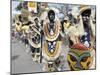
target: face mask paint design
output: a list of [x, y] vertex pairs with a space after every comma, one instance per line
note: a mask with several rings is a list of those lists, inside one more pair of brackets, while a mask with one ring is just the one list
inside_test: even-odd
[[[91, 62], [92, 64], [92, 59], [89, 49], [85, 47], [85, 46], [81, 44], [76, 44], [78, 45], [74, 45], [70, 50], [67, 56], [68, 63], [71, 70], [85, 70], [89, 69]], [[79, 47], [79, 48], [78, 49], [78, 47]]]

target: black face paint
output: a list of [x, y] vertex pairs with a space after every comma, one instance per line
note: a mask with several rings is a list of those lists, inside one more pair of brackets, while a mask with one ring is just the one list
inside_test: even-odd
[[48, 13], [48, 17], [50, 21], [50, 22], [54, 22], [55, 16], [55, 12], [52, 10], [51, 9]]
[[82, 14], [82, 18], [85, 30], [87, 28], [89, 28], [89, 24], [88, 26], [89, 22], [91, 13], [91, 9], [89, 9], [85, 10]]

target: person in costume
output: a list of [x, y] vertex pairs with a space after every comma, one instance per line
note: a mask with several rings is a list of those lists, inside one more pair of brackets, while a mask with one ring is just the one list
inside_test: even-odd
[[31, 53], [32, 51], [32, 55], [33, 59], [32, 57], [33, 61], [41, 62], [40, 61], [41, 47], [41, 26], [39, 22], [39, 18], [37, 16], [36, 18], [35, 16], [34, 21], [30, 26], [29, 31], [28, 41], [30, 45]]
[[[44, 39], [42, 40], [44, 40], [43, 43], [43, 49], [42, 47], [43, 56], [46, 61], [45, 63], [44, 61], [45, 65], [44, 63], [44, 68], [42, 68], [46, 71], [58, 71], [58, 68], [56, 67], [58, 67], [55, 63], [56, 59], [59, 58], [60, 54], [61, 44], [61, 40], [59, 36], [60, 36], [60, 29], [61, 31], [60, 26], [61, 26], [60, 21], [55, 18], [55, 14], [56, 15], [54, 11], [55, 10], [49, 10], [48, 13], [47, 19], [44, 21], [43, 26]], [[49, 66], [50, 65], [52, 66]]]
[[[92, 44], [91, 43], [92, 39], [91, 38], [91, 33], [92, 35], [91, 30], [92, 30], [91, 27], [92, 29], [91, 25], [90, 20], [91, 9], [87, 6], [82, 6], [84, 7], [80, 8], [80, 13], [79, 17], [80, 19], [77, 29], [79, 31], [79, 34], [78, 38], [79, 42], [75, 43], [70, 46], [70, 49], [67, 56], [68, 63], [71, 70], [81, 70], [94, 69], [95, 67], [95, 49], [94, 49]], [[82, 31], [84, 32], [80, 33]], [[72, 39], [71, 40], [73, 43]], [[81, 28], [82, 30], [80, 30]], [[92, 65], [92, 69], [91, 67]]]
[[95, 41], [95, 24], [93, 22], [92, 15], [92, 13], [93, 15], [92, 10], [90, 6], [81, 6], [80, 9], [80, 15], [82, 19], [82, 22], [84, 30], [84, 34], [80, 39], [83, 44], [84, 42], [84, 46], [85, 45], [88, 47], [93, 46], [94, 42], [95, 43], [94, 39]]

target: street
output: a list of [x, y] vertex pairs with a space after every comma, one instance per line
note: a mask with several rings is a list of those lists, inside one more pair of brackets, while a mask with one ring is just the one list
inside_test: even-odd
[[11, 50], [12, 54], [11, 57], [12, 61], [11, 59], [12, 63], [12, 73], [15, 73], [13, 74], [18, 73], [25, 73], [38, 72], [42, 72], [42, 69], [41, 64], [37, 63], [38, 62], [33, 62], [32, 60], [32, 56], [30, 55], [31, 54], [26, 51], [27, 47], [26, 49], [25, 45], [14, 39], [13, 41], [12, 39], [12, 44], [11, 48], [13, 49]]
[[[43, 70], [43, 63], [39, 63], [32, 61], [32, 56], [31, 56], [29, 48], [24, 45], [24, 44], [19, 41], [15, 39], [12, 39], [11, 46], [12, 50], [11, 48], [11, 59], [12, 65], [11, 63], [12, 72], [11, 70], [12, 74], [21, 73], [30, 73], [39, 72], [43, 72], [42, 68]], [[67, 52], [69, 51], [66, 51], [67, 49], [63, 43], [62, 45], [62, 46], [61, 50], [62, 48], [61, 55], [63, 55], [64, 63], [63, 61], [64, 65], [64, 66], [62, 70], [60, 71], [69, 70], [68, 64], [66, 58]]]

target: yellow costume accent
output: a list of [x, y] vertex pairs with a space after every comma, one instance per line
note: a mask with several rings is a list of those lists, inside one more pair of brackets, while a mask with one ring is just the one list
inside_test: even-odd
[[44, 33], [46, 40], [51, 41], [53, 41], [57, 39], [59, 35], [60, 31], [60, 25], [58, 21], [57, 20], [54, 24], [55, 31], [54, 29], [53, 35], [50, 35], [49, 31], [48, 30], [48, 24], [50, 23], [47, 22], [45, 23], [43, 28], [44, 32]]
[[64, 28], [65, 30], [69, 28], [70, 27], [70, 23], [69, 22], [65, 23], [64, 21]]
[[57, 57], [58, 59], [58, 57], [60, 54], [61, 45], [61, 41], [57, 41], [56, 44], [55, 49], [54, 47], [54, 52], [49, 52], [48, 47], [48, 42], [44, 42], [43, 51], [43, 55], [47, 58], [45, 59], [51, 60], [55, 60]]
[[91, 48], [88, 48], [86, 47], [82, 44], [77, 44], [76, 46], [74, 45], [71, 49], [70, 47], [70, 51], [68, 53], [67, 58], [69, 66], [71, 70], [86, 70], [90, 68], [93, 61], [93, 57], [91, 52], [92, 52]]
[[20, 22], [18, 26], [17, 22], [15, 26], [17, 32], [20, 32], [21, 30], [21, 28], [22, 26]]
[[22, 31], [24, 31], [26, 33], [30, 32], [29, 31], [29, 26], [25, 25], [23, 27], [22, 25], [22, 29], [21, 27]]

